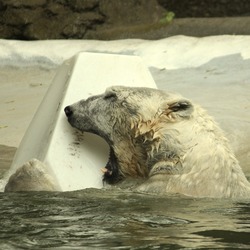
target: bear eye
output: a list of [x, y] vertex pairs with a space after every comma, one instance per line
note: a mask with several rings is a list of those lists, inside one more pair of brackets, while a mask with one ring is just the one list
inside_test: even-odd
[[104, 100], [108, 100], [113, 101], [117, 100], [117, 96], [116, 93], [112, 92], [109, 92], [105, 94], [104, 99]]

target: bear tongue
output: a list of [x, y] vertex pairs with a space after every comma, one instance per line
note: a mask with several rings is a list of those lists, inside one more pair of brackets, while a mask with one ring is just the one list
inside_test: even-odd
[[112, 171], [108, 170], [105, 166], [105, 168], [101, 168], [101, 172], [102, 171], [104, 175], [110, 175], [111, 176], [112, 175]]

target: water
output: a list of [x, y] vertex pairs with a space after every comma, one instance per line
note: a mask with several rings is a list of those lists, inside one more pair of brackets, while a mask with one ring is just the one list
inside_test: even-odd
[[0, 193], [0, 249], [123, 249], [240, 249], [250, 249], [250, 201], [238, 201], [227, 199], [196, 199], [180, 196], [162, 196], [143, 194], [114, 189], [106, 190], [89, 189], [81, 191], [62, 193], [49, 193], [45, 192], [31, 193]]

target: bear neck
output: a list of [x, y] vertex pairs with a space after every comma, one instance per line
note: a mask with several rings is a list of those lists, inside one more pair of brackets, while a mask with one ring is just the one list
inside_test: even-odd
[[147, 161], [147, 154], [144, 148], [139, 145], [133, 143], [132, 140], [121, 140], [121, 141], [114, 143], [113, 149], [117, 159], [117, 165], [119, 168], [120, 174], [125, 177], [141, 178], [145, 178], [148, 177], [149, 171], [149, 170], [146, 163]]

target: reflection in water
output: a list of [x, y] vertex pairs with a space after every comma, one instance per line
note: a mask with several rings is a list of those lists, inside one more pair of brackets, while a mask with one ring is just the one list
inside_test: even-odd
[[202, 248], [206, 249], [231, 248], [250, 248], [250, 201], [239, 201], [212, 199], [196, 199], [179, 196], [158, 196], [127, 192], [113, 189], [105, 190], [88, 189], [82, 191], [63, 193], [0, 193], [0, 219], [1, 223], [0, 234], [0, 249], [37, 249], [41, 248], [64, 249], [158, 249]]

